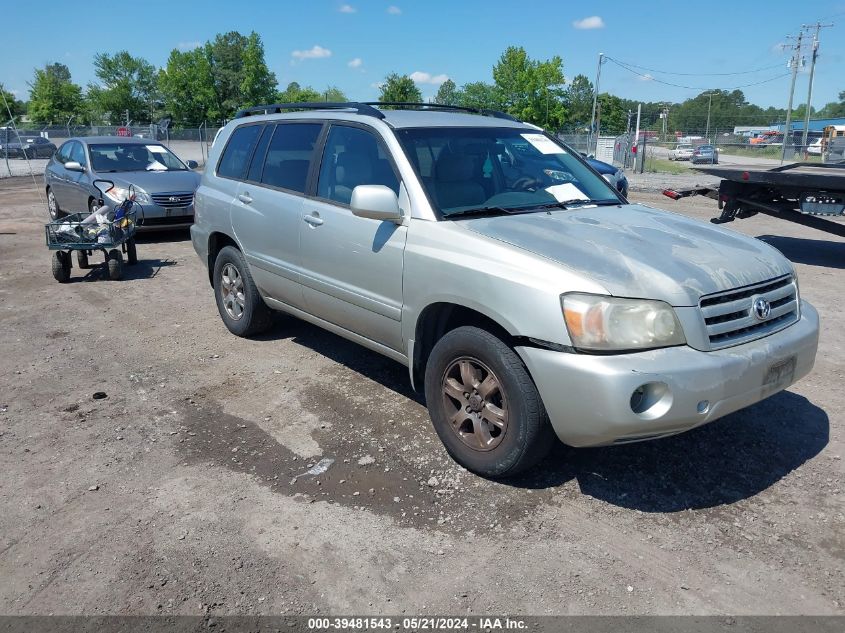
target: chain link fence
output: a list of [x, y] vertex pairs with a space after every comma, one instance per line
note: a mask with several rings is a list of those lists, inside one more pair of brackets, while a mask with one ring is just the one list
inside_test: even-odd
[[28, 156], [25, 147], [28, 139], [39, 137], [46, 139], [57, 148], [70, 138], [98, 136], [112, 136], [118, 138], [129, 136], [154, 140], [165, 145], [184, 161], [195, 160], [201, 167], [205, 166], [211, 145], [220, 128], [216, 126], [211, 127], [204, 125], [198, 128], [179, 128], [163, 129], [154, 123], [147, 125], [117, 126], [61, 126], [0, 128], [0, 178], [16, 176], [42, 175], [48, 162], [47, 152], [39, 151], [36, 158]]

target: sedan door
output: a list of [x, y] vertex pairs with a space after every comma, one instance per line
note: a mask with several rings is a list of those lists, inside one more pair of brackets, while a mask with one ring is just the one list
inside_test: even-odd
[[333, 123], [327, 135], [316, 186], [316, 199], [307, 199], [299, 231], [302, 260], [302, 281], [307, 309], [313, 315], [395, 350], [404, 351], [401, 334], [402, 288], [403, 261], [407, 230], [404, 225], [354, 216], [349, 205], [352, 192], [356, 185], [375, 184], [386, 185], [398, 194], [400, 182], [387, 150], [374, 132], [359, 126]]
[[67, 178], [67, 197], [69, 201], [68, 208], [75, 212], [84, 212], [88, 211], [88, 202], [91, 195], [90, 188], [91, 184], [91, 180], [87, 157], [85, 149], [82, 143], [78, 141], [74, 141], [70, 151], [70, 160], [77, 162], [84, 168], [82, 172], [66, 170]]

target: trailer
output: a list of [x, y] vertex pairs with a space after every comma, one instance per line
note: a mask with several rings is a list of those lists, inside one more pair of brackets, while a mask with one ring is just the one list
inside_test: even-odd
[[800, 162], [769, 169], [744, 166], [700, 166], [696, 170], [721, 178], [718, 188], [702, 187], [686, 190], [664, 190], [663, 194], [675, 200], [696, 195], [703, 195], [718, 201], [720, 216], [710, 219], [713, 223], [720, 224], [750, 217], [760, 213], [779, 218], [830, 233], [845, 238], [845, 187], [845, 161], [836, 163], [810, 163]]

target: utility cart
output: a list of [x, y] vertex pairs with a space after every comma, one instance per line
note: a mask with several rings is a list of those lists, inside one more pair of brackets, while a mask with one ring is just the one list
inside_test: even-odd
[[722, 178], [718, 188], [702, 187], [686, 190], [664, 190], [663, 194], [675, 200], [695, 195], [703, 195], [717, 200], [721, 214], [710, 221], [719, 224], [750, 217], [762, 213], [830, 233], [845, 238], [845, 186], [845, 161], [834, 163], [810, 163], [800, 162], [769, 169], [738, 166], [704, 166], [695, 168], [699, 171]]
[[77, 264], [80, 269], [89, 269], [89, 258], [98, 250], [104, 254], [109, 279], [118, 280], [122, 277], [124, 253], [129, 266], [137, 263], [137, 254], [135, 238], [136, 226], [136, 211], [133, 205], [138, 205], [133, 200], [126, 200], [112, 211], [104, 206], [100, 215], [79, 213], [69, 215], [45, 225], [46, 245], [52, 252], [52, 272], [55, 279], [61, 283], [67, 282], [70, 278], [72, 265], [71, 260], [71, 252], [76, 250]]

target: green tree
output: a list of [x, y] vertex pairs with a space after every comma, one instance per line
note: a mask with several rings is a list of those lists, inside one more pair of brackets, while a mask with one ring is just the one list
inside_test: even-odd
[[14, 94], [6, 90], [2, 83], [0, 83], [0, 111], [0, 119], [4, 120], [8, 117], [16, 117], [26, 112], [26, 107], [24, 103], [16, 99]]
[[567, 111], [566, 122], [569, 126], [579, 129], [589, 128], [592, 114], [593, 85], [585, 75], [579, 74], [573, 78], [569, 85], [564, 92], [563, 99]]
[[113, 123], [122, 122], [127, 117], [135, 121], [152, 121], [155, 117], [159, 99], [156, 68], [145, 59], [138, 57], [134, 57], [124, 50], [111, 55], [103, 53], [96, 54], [94, 60], [95, 73], [102, 85], [88, 85], [88, 100], [93, 111], [107, 118]]
[[158, 85], [163, 98], [165, 111], [172, 116], [177, 125], [197, 126], [207, 119], [218, 120], [220, 115], [215, 112], [213, 117], [209, 117], [209, 112], [215, 109], [216, 99], [210, 63], [204, 48], [200, 47], [189, 51], [181, 51], [174, 49], [169, 56], [166, 67], [159, 72]]
[[384, 82], [380, 87], [380, 96], [379, 101], [384, 102], [422, 102], [422, 96], [421, 92], [412, 79], [407, 75], [399, 75], [396, 73], [391, 73], [386, 77]]
[[72, 82], [69, 69], [63, 64], [59, 63], [47, 64], [43, 69], [35, 69], [33, 80], [30, 84], [30, 100], [28, 106], [28, 115], [36, 123], [48, 124], [52, 123], [63, 124], [72, 116], [82, 116], [84, 109], [84, 101], [81, 87]]
[[329, 102], [347, 102], [348, 99], [344, 92], [339, 88], [335, 86], [328, 86], [324, 93], [325, 100]]
[[441, 84], [434, 99], [435, 103], [443, 105], [458, 105], [460, 95], [454, 80], [448, 79], [443, 83]]
[[602, 93], [598, 95], [598, 103], [600, 122], [600, 126], [599, 130], [600, 134], [619, 134], [625, 132], [627, 127], [627, 111], [624, 107], [621, 99], [617, 96], [606, 93]]
[[523, 47], [508, 47], [493, 68], [493, 77], [498, 99], [509, 113], [521, 120], [559, 130], [565, 119], [564, 93], [563, 86], [565, 82], [562, 59], [557, 55], [547, 61], [532, 60]]
[[294, 81], [289, 83], [284, 91], [278, 93], [277, 98], [279, 103], [301, 103], [326, 101], [327, 99], [317, 91], [309, 86], [301, 87], [300, 84]]
[[472, 82], [464, 85], [457, 94], [458, 105], [471, 108], [500, 110], [503, 107], [498, 98], [498, 94], [493, 85], [483, 82]]
[[243, 107], [271, 103], [275, 97], [277, 84], [275, 74], [270, 71], [266, 65], [263, 44], [259, 35], [252, 31], [247, 38], [243, 51], [240, 91], [241, 101], [239, 106]]
[[826, 118], [845, 117], [845, 91], [843, 91], [838, 94], [839, 102], [831, 102], [825, 105], [817, 114], [818, 118]]

